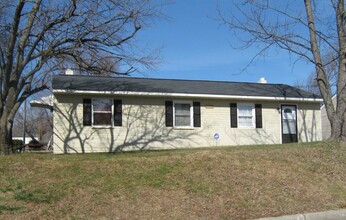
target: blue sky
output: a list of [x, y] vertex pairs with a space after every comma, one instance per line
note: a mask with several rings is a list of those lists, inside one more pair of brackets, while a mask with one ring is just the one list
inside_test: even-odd
[[255, 47], [244, 50], [232, 49], [231, 43], [237, 43], [238, 39], [229, 31], [227, 27], [222, 25], [213, 18], [217, 17], [217, 0], [178, 0], [163, 7], [163, 13], [170, 18], [157, 21], [150, 27], [144, 30], [137, 36], [137, 40], [142, 44], [149, 48], [161, 48], [161, 53], [162, 63], [158, 65], [155, 70], [151, 70], [141, 69], [141, 76], [156, 78], [191, 79], [204, 80], [238, 81], [247, 82], [256, 82], [261, 77], [265, 77], [269, 83], [283, 83], [293, 85], [298, 81], [305, 80], [310, 73], [314, 70], [314, 67], [304, 61], [295, 62], [295, 57], [290, 57], [284, 52], [273, 51], [268, 57], [261, 59], [247, 68], [245, 72], [240, 72], [250, 61], [257, 51]]

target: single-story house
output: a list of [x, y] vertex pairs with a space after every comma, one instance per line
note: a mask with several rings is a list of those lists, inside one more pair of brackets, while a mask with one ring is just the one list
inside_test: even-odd
[[288, 85], [281, 84], [210, 81], [136, 78], [124, 77], [98, 77], [75, 75], [53, 75], [54, 131], [54, 153], [67, 153], [108, 152], [130, 150], [153, 149], [166, 149], [240, 145], [263, 144], [279, 144], [284, 143], [318, 141], [322, 139], [321, 132], [321, 120], [320, 109], [321, 97]]

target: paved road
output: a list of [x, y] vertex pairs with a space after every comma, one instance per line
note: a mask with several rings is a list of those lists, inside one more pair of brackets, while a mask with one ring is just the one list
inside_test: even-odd
[[346, 209], [343, 209], [339, 210], [335, 210], [323, 212], [306, 213], [302, 214], [290, 215], [275, 217], [268, 217], [257, 219], [260, 220], [346, 220]]

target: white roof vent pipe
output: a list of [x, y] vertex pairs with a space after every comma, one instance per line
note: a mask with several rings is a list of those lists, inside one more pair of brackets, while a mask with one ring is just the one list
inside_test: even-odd
[[66, 69], [65, 74], [66, 75], [73, 75], [74, 74], [73, 70], [69, 69]]
[[261, 77], [257, 82], [257, 83], [266, 84], [267, 82], [267, 80], [263, 77]]

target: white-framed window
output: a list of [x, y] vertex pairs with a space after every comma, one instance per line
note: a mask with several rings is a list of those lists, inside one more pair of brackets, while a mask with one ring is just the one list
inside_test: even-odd
[[193, 105], [191, 101], [174, 101], [173, 104], [173, 117], [174, 127], [189, 128], [193, 127]]
[[255, 111], [254, 104], [240, 103], [239, 102], [237, 106], [238, 108], [238, 127], [241, 128], [255, 128]]
[[112, 99], [103, 99], [99, 98], [101, 99], [93, 99], [92, 102], [92, 125], [95, 126], [112, 126], [113, 124], [113, 113], [112, 109], [113, 103]]

